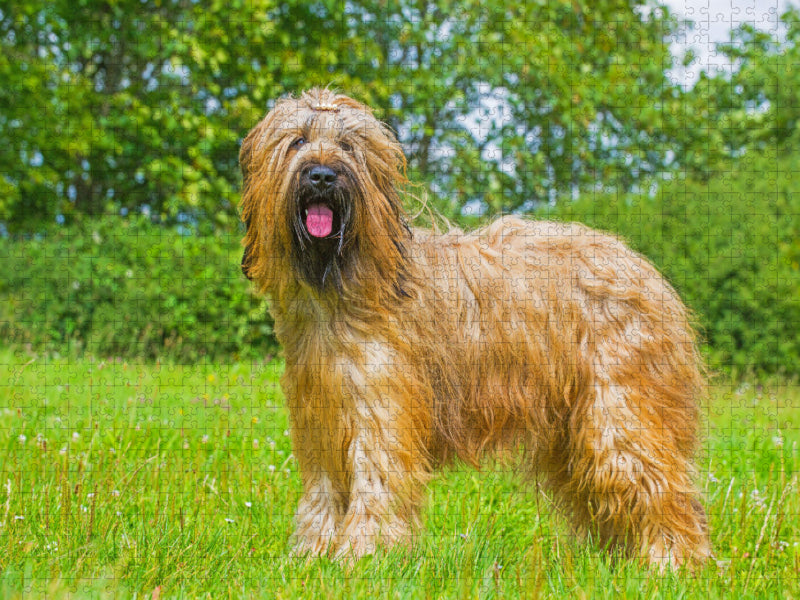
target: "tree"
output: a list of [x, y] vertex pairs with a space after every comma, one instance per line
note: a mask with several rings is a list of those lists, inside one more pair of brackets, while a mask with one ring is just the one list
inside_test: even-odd
[[272, 14], [279, 10], [273, 0], [216, 0], [200, 3], [187, 0], [59, 0], [52, 2], [32, 0], [0, 8], [1, 72], [9, 83], [0, 90], [0, 134], [12, 142], [0, 150], [0, 187], [9, 192], [0, 203], [0, 217], [12, 231], [29, 229], [58, 216], [67, 220], [77, 214], [94, 215], [107, 211], [144, 210], [165, 221], [225, 224], [234, 216], [238, 183], [238, 141], [264, 112], [268, 99], [282, 92], [275, 75], [310, 72], [302, 60], [286, 60], [288, 45]]
[[761, 154], [768, 150], [793, 150], [800, 136], [800, 107], [797, 92], [800, 87], [800, 74], [796, 67], [800, 60], [800, 12], [793, 8], [780, 17], [786, 28], [785, 39], [745, 23], [732, 31], [730, 41], [717, 45], [717, 52], [728, 58], [732, 66], [731, 71], [702, 72], [697, 82], [685, 96], [688, 117], [681, 140], [682, 162], [691, 176], [707, 180], [715, 174], [724, 171], [740, 160], [753, 160], [748, 155], [753, 152]]
[[748, 149], [763, 150], [765, 146], [782, 147], [795, 143], [800, 135], [800, 102], [797, 97], [800, 86], [800, 72], [797, 68], [800, 60], [800, 13], [796, 8], [786, 12], [781, 18], [786, 27], [786, 39], [782, 42], [774, 35], [759, 30], [748, 24], [742, 25], [731, 34], [731, 42], [719, 45], [718, 50], [734, 62], [736, 67], [731, 75], [717, 74], [709, 84], [717, 91], [719, 100], [718, 126], [724, 137], [724, 143], [729, 152], [736, 154]]
[[0, 91], [0, 135], [13, 141], [0, 150], [0, 185], [7, 193], [0, 202], [0, 219], [12, 232], [29, 230], [44, 222], [112, 211], [147, 211], [165, 222], [224, 226], [234, 218], [239, 176], [236, 161], [239, 140], [269, 106], [270, 99], [314, 85], [330, 85], [367, 101], [395, 128], [408, 154], [412, 177], [428, 182], [438, 207], [450, 217], [460, 218], [466, 204], [491, 212], [521, 210], [582, 191], [604, 188], [628, 190], [669, 167], [675, 140], [685, 129], [683, 93], [664, 74], [673, 62], [666, 39], [678, 25], [665, 8], [649, 9], [645, 0], [566, 0], [510, 4], [496, 0], [321, 0], [317, 2], [261, 0], [53, 0], [25, 0], [0, 8], [0, 71], [10, 83]]
[[409, 154], [412, 172], [432, 183], [446, 213], [457, 218], [465, 204], [472, 202], [492, 212], [522, 209], [577, 191], [604, 187], [628, 189], [667, 166], [673, 131], [671, 119], [682, 107], [681, 90], [664, 74], [673, 61], [666, 38], [679, 26], [666, 9], [647, 10], [645, 2], [622, 0], [512, 3], [476, 1], [403, 1], [353, 3], [354, 40], [368, 40], [367, 48], [352, 46], [336, 66], [364, 83], [366, 93], [376, 105], [389, 107], [385, 115], [398, 132]]

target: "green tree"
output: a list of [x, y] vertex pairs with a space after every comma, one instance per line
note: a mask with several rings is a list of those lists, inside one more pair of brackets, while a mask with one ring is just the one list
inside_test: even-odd
[[336, 66], [364, 83], [369, 100], [388, 109], [385, 116], [398, 131], [408, 152], [413, 173], [431, 182], [447, 215], [457, 217], [466, 203], [476, 201], [491, 212], [515, 210], [580, 190], [595, 189], [599, 180], [607, 187], [628, 189], [667, 166], [675, 128], [686, 124], [677, 117], [682, 109], [681, 90], [664, 74], [673, 61], [666, 39], [679, 25], [665, 7], [650, 11], [644, 1], [622, 0], [517, 3], [449, 0], [427, 1], [404, 0], [397, 2], [353, 2], [354, 42]]
[[[4, 81], [0, 88], [0, 148], [0, 222], [14, 223], [26, 218], [45, 213], [48, 209], [45, 197], [55, 197], [60, 182], [59, 170], [64, 164], [64, 153], [58, 149], [55, 108], [58, 104], [57, 87], [60, 71], [39, 55], [39, 50], [47, 36], [47, 31], [43, 31], [41, 38], [25, 28], [30, 16], [28, 6], [19, 7], [13, 15], [7, 6], [0, 7], [0, 80]], [[44, 162], [43, 155], [47, 155], [48, 160]]]
[[285, 91], [276, 81], [291, 81], [294, 73], [306, 82], [315, 69], [305, 64], [306, 57], [313, 61], [317, 50], [295, 55], [285, 30], [280, 29], [281, 9], [274, 0], [214, 0], [202, 3], [185, 0], [31, 0], [0, 7], [0, 72], [7, 83], [0, 90], [0, 134], [11, 142], [0, 150], [0, 185], [6, 193], [0, 203], [0, 217], [13, 230], [25, 230], [61, 214], [67, 219], [76, 214], [96, 215], [109, 210], [138, 210], [144, 207], [163, 220], [224, 224], [234, 216], [238, 183], [238, 141], [265, 111], [268, 99]]
[[750, 24], [744, 24], [732, 31], [730, 41], [718, 45], [717, 50], [731, 61], [733, 68], [730, 72], [703, 73], [687, 98], [693, 112], [699, 119], [694, 128], [687, 128], [686, 153], [692, 157], [686, 163], [693, 171], [706, 177], [721, 169], [729, 168], [731, 159], [736, 160], [752, 152], [762, 153], [769, 149], [794, 149], [800, 137], [800, 104], [798, 98], [800, 79], [800, 12], [794, 7], [781, 16], [781, 21], [785, 26], [785, 38], [757, 28]]
[[0, 8], [1, 71], [10, 83], [0, 94], [0, 133], [14, 141], [0, 153], [2, 184], [8, 192], [0, 205], [0, 217], [14, 229], [58, 215], [98, 214], [110, 207], [132, 210], [146, 206], [165, 219], [194, 219], [222, 224], [233, 216], [238, 177], [236, 166], [237, 142], [268, 106], [269, 99], [313, 85], [331, 85], [367, 100], [396, 129], [408, 152], [413, 177], [428, 180], [446, 213], [457, 218], [470, 200], [492, 211], [508, 211], [598, 185], [628, 189], [665, 166], [675, 124], [669, 120], [681, 108], [680, 92], [664, 75], [672, 60], [665, 38], [678, 26], [666, 9], [649, 10], [644, 0], [620, 0], [536, 2], [519, 5], [473, 0], [376, 0], [303, 2], [266, 0], [195, 3], [187, 0], [28, 0]]

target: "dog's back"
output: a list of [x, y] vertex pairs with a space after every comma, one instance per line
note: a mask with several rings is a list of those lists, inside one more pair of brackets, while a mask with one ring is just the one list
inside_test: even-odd
[[[527, 220], [508, 216], [470, 234], [455, 230], [444, 234], [416, 231], [414, 252], [423, 279], [423, 308], [410, 313], [428, 335], [431, 363], [451, 362], [459, 367], [444, 370], [460, 378], [459, 382], [439, 377], [443, 384], [436, 407], [447, 430], [455, 448], [479, 451], [523, 430], [547, 431], [569, 420], [571, 412], [585, 408], [579, 406], [582, 397], [593, 397], [597, 386], [631, 385], [643, 395], [658, 387], [660, 399], [657, 409], [666, 419], [660, 424], [669, 428], [684, 454], [694, 449], [697, 411], [695, 404], [703, 382], [688, 312], [675, 291], [648, 261], [613, 236], [577, 224]], [[627, 414], [627, 406], [603, 407]], [[610, 406], [615, 404], [614, 394], [607, 394]]]

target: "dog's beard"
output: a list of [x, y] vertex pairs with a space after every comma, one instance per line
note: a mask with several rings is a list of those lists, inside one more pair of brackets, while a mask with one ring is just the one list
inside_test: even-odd
[[321, 193], [310, 186], [302, 184], [300, 175], [296, 177], [289, 192], [292, 203], [291, 213], [292, 255], [295, 269], [306, 282], [320, 290], [332, 286], [340, 291], [349, 266], [354, 203], [358, 201], [351, 175], [347, 171], [337, 170], [339, 178], [334, 186]]

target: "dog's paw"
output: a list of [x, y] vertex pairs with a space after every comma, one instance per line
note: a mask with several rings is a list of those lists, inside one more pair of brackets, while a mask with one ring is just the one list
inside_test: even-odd
[[648, 549], [645, 558], [648, 565], [663, 574], [668, 571], [677, 571], [683, 567], [692, 572], [705, 563], [712, 555], [709, 544], [705, 543], [700, 548], [692, 549], [675, 544], [654, 543]]
[[397, 546], [409, 547], [413, 544], [412, 526], [407, 522], [399, 518], [395, 518], [388, 522], [373, 516], [362, 516], [359, 518], [348, 521], [338, 535], [336, 541], [336, 549], [334, 553], [334, 559], [353, 564], [366, 555], [375, 554], [378, 549], [387, 549]]
[[294, 539], [294, 544], [290, 552], [290, 557], [309, 560], [322, 556], [329, 556], [334, 547], [333, 534], [331, 533], [327, 535], [303, 535], [295, 534]]
[[338, 536], [334, 558], [337, 560], [354, 563], [364, 556], [374, 554], [378, 546], [380, 535], [380, 527], [376, 518], [367, 517], [349, 522]]

